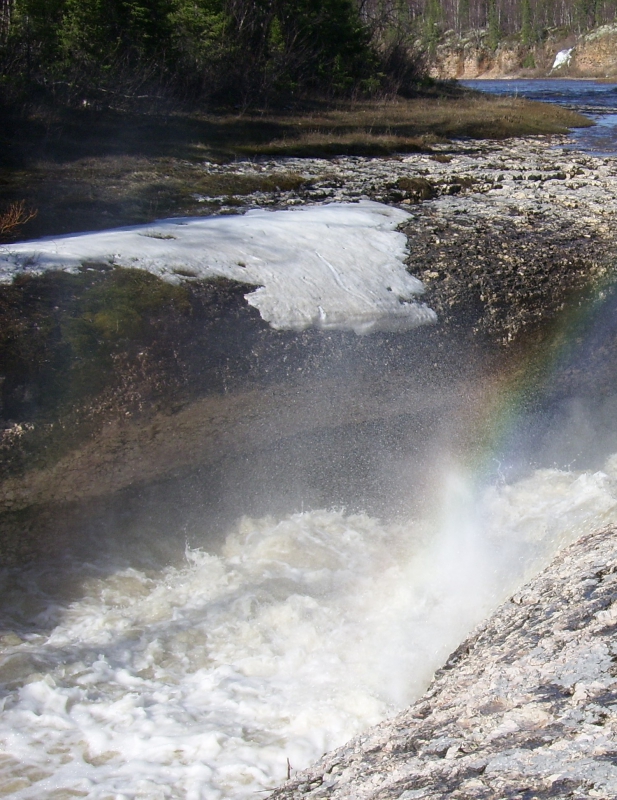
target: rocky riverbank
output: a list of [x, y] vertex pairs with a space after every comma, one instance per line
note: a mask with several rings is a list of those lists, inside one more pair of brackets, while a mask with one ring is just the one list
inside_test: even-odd
[[[274, 332], [242, 298], [247, 286], [210, 286], [187, 280], [171, 298], [161, 293], [144, 305], [152, 328], [115, 340], [110, 364], [105, 352], [54, 372], [62, 398], [62, 375], [87, 384], [88, 368], [104, 363], [108, 382], [94, 399], [74, 394], [69, 404], [50, 406], [38, 417], [32, 397], [40, 377], [35, 371], [4, 375], [3, 479], [0, 488], [0, 516], [3, 526], [2, 553], [5, 561], [22, 560], [60, 545], [66, 531], [92, 513], [92, 504], [125, 492], [140, 493], [162, 481], [173, 481], [198, 468], [214, 470], [232, 452], [237, 458], [286, 438], [357, 424], [396, 419], [408, 411], [409, 388], [406, 375], [423, 373], [422, 391], [429, 384], [446, 388], [455, 373], [470, 387], [472, 372], [462, 377], [464, 361], [482, 363], [483, 372], [515, 368], [518, 350], [540, 346], [567, 303], [581, 303], [607, 289], [613, 276], [617, 209], [615, 162], [567, 150], [565, 140], [540, 138], [499, 143], [482, 142], [436, 145], [430, 153], [387, 158], [281, 159], [203, 165], [203, 171], [223, 176], [266, 177], [269, 181], [291, 172], [300, 177], [291, 190], [244, 194], [196, 197], [220, 213], [236, 213], [247, 208], [287, 208], [309, 203], [352, 202], [362, 198], [397, 205], [411, 213], [404, 229], [408, 237], [410, 272], [425, 282], [425, 301], [438, 313], [438, 324], [429, 331], [359, 337], [343, 332]], [[351, 397], [347, 386], [339, 401], [336, 381], [346, 363], [373, 382], [373, 396]], [[22, 359], [33, 332], [44, 330], [44, 319], [20, 327], [15, 351]], [[610, 350], [603, 349], [601, 365], [589, 360], [588, 369], [603, 374], [609, 391], [614, 373]], [[581, 371], [563, 378], [563, 391], [572, 391], [587, 379]], [[442, 418], [450, 416], [459, 388], [453, 388]], [[332, 398], [326, 414], [314, 398], [321, 393]], [[28, 283], [32, 296], [42, 297], [40, 278]], [[115, 283], [96, 297], [119, 298]], [[78, 330], [95, 312], [89, 305]], [[41, 370], [50, 362], [41, 356]]]
[[459, 36], [453, 31], [447, 32], [429, 57], [430, 76], [441, 80], [452, 79], [467, 80], [478, 79], [531, 78], [584, 78], [615, 79], [617, 75], [617, 28], [614, 24], [600, 27], [581, 35], [571, 34], [564, 36], [562, 31], [552, 31], [542, 42], [526, 46], [517, 38], [503, 40], [496, 48], [489, 45], [488, 30], [476, 30]]
[[[601, 282], [612, 269], [612, 251], [615, 235], [617, 168], [613, 159], [592, 157], [566, 148], [564, 139], [540, 137], [497, 144], [488, 142], [434, 146], [432, 153], [386, 158], [291, 159], [210, 167], [222, 173], [266, 174], [270, 177], [290, 171], [304, 178], [304, 189], [272, 195], [263, 193], [251, 197], [249, 207], [287, 207], [316, 202], [353, 202], [363, 198], [401, 206], [411, 212], [411, 219], [404, 229], [409, 239], [409, 271], [421, 278], [427, 288], [426, 302], [438, 311], [441, 326], [469, 325], [471, 334], [484, 333], [489, 339], [507, 343], [563, 308], [566, 297], [592, 283]], [[203, 201], [218, 204], [223, 212], [230, 211], [243, 200], [238, 196], [203, 197]]]
[[382, 724], [327, 756], [312, 768], [296, 776], [271, 796], [275, 800], [292, 800], [325, 798], [361, 800], [395, 798], [399, 800], [451, 798], [495, 800], [499, 798], [613, 798], [617, 794], [615, 635], [617, 619], [617, 530], [610, 528], [585, 537], [561, 553], [548, 569], [505, 603], [454, 652], [422, 698], [399, 716]]

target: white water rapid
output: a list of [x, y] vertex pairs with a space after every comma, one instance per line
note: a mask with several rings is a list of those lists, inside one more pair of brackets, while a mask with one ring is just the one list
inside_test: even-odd
[[70, 562], [2, 575], [1, 598], [7, 626], [1, 642], [0, 795], [18, 799], [86, 797], [101, 800], [184, 798], [191, 800], [264, 797], [291, 772], [298, 770], [368, 726], [401, 709], [421, 693], [433, 673], [471, 627], [549, 559], [558, 546], [617, 518], [617, 459], [612, 458], [601, 471], [576, 473], [550, 469], [537, 470], [521, 481], [477, 490], [454, 469], [444, 476], [435, 514], [408, 523], [384, 524], [366, 515], [323, 510], [295, 514], [283, 519], [243, 519], [217, 555], [188, 548], [183, 564], [147, 570], [131, 568], [111, 572], [104, 563]]
[[[406, 237], [395, 229], [410, 214], [371, 203], [169, 222], [107, 233], [58, 238], [6, 248], [0, 254], [0, 280], [78, 266], [85, 257], [102, 266], [131, 265], [175, 281], [191, 267], [190, 275], [242, 280], [257, 288], [247, 299], [277, 331], [320, 328], [329, 347], [317, 348], [312, 375], [299, 367], [285, 385], [252, 390], [236, 408], [226, 386], [206, 428], [171, 410], [160, 435], [159, 466], [167, 468], [164, 444], [212, 434], [211, 461], [196, 462], [192, 487], [175, 475], [156, 484], [128, 486], [143, 506], [133, 538], [120, 525], [129, 493], [125, 483], [117, 493], [117, 526], [92, 531], [61, 559], [0, 571], [0, 795], [22, 800], [248, 800], [265, 796], [288, 776], [368, 727], [400, 710], [421, 694], [436, 670], [476, 624], [551, 559], [558, 547], [617, 519], [617, 443], [613, 387], [597, 393], [572, 369], [568, 374], [575, 389], [583, 385], [597, 407], [597, 428], [581, 402], [543, 428], [543, 404], [507, 386], [510, 375], [481, 374], [482, 360], [464, 336], [428, 341], [430, 327], [408, 330], [435, 320], [434, 312], [414, 300], [423, 287], [405, 271]], [[490, 478], [483, 441], [507, 437], [514, 416], [528, 414], [512, 453], [490, 453], [508, 463], [508, 480]], [[213, 508], [220, 523], [257, 508], [255, 516], [235, 521], [221, 539], [212, 515], [198, 509]], [[232, 448], [217, 444], [224, 426], [233, 430]], [[116, 461], [110, 445], [104, 454], [121, 471], [126, 447]], [[149, 451], [132, 441], [131, 458]], [[187, 530], [179, 510], [193, 513]], [[580, 456], [576, 472], [562, 468]], [[547, 408], [561, 397], [558, 383]], [[187, 465], [171, 447], [176, 466]]]

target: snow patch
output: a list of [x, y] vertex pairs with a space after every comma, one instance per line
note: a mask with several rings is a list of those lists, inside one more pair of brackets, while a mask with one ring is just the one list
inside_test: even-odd
[[571, 62], [574, 48], [562, 50], [556, 54], [554, 62], [551, 69], [551, 72], [556, 70], [564, 66], [569, 66]]
[[424, 291], [423, 283], [406, 271], [407, 237], [395, 229], [411, 216], [403, 210], [370, 201], [357, 203], [337, 203], [280, 211], [253, 210], [243, 215], [168, 219], [146, 225], [45, 239], [0, 247], [0, 282], [9, 282], [18, 274], [39, 274], [47, 270], [77, 271], [89, 262], [101, 262], [116, 266], [146, 270], [174, 284], [190, 276], [197, 278], [223, 277], [260, 287], [245, 297], [274, 329], [302, 330], [311, 327], [352, 330], [359, 334], [380, 330], [393, 331], [404, 330], [437, 320], [433, 310], [412, 300]]

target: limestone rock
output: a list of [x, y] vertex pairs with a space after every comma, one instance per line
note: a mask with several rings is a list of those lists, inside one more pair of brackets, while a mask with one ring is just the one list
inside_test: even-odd
[[[412, 214], [406, 226], [409, 271], [424, 282], [426, 303], [438, 313], [438, 324], [422, 333], [426, 373], [459, 343], [469, 352], [474, 341], [493, 354], [489, 372], [503, 368], [506, 355], [541, 333], [572, 299], [606, 291], [614, 273], [617, 232], [617, 161], [565, 149], [567, 138], [537, 137], [524, 140], [435, 144], [431, 151], [386, 158], [352, 157], [239, 161], [228, 164], [204, 164], [204, 171], [221, 177], [266, 175], [275, 183], [278, 174], [301, 175], [303, 188], [283, 193], [257, 193], [242, 200], [250, 208], [369, 199], [401, 206]], [[248, 288], [231, 282], [227, 285], [191, 283], [191, 315], [166, 313], [148, 347], [131, 348], [118, 360], [120, 381], [96, 399], [57, 418], [30, 418], [14, 410], [0, 424], [0, 555], [5, 563], [28, 559], [37, 541], [59, 545], [57, 530], [68, 530], [72, 525], [53, 523], [54, 536], [38, 532], [49, 508], [61, 505], [73, 517], [72, 503], [89, 506], [94, 500], [177, 477], [188, 469], [217, 463], [222, 453], [238, 453], [242, 448], [269, 447], [277, 430], [287, 436], [308, 432], [311, 425], [355, 423], [357, 414], [347, 397], [338, 407], [340, 417], [317, 420], [298, 393], [299, 376], [315, 374], [328, 359], [338, 364], [342, 342], [316, 332], [274, 332], [246, 307], [243, 297]], [[554, 378], [556, 391], [570, 392], [592, 378], [595, 386], [612, 393], [617, 372], [617, 332], [587, 356], [575, 372]], [[362, 409], [362, 420], [381, 419], [408, 412], [409, 387], [403, 379]], [[399, 375], [416, 373], [417, 338], [403, 346], [392, 338], [381, 352], [397, 364]], [[353, 342], [353, 353], [369, 366], [373, 363], [372, 348]], [[27, 383], [14, 382], [22, 397], [31, 389]], [[290, 405], [282, 420], [279, 416], [283, 401]]]
[[615, 798], [617, 788], [617, 530], [611, 527], [587, 536], [562, 552], [552, 565], [503, 605], [455, 651], [423, 697], [406, 711], [324, 757], [317, 765], [294, 777], [272, 795], [272, 800], [297, 800], [329, 797], [335, 800], [407, 800], [527, 798]]
[[[617, 73], [617, 26], [613, 24], [599, 27], [585, 34], [564, 36], [564, 31], [553, 31], [541, 45], [525, 46], [515, 39], [507, 39], [501, 42], [496, 50], [489, 45], [487, 29], [469, 31], [459, 35], [451, 31], [446, 33], [429, 60], [430, 76], [437, 79], [458, 79], [462, 80], [543, 77], [614, 78]], [[555, 59], [559, 54], [569, 52], [569, 58]]]

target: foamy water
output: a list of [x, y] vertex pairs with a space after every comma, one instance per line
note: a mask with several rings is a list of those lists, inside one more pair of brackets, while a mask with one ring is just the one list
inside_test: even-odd
[[188, 550], [184, 564], [148, 571], [125, 569], [110, 574], [105, 564], [65, 564], [59, 582], [66, 586], [65, 598], [49, 588], [59, 577], [43, 570], [18, 575], [4, 572], [1, 598], [6, 617], [0, 666], [3, 694], [0, 724], [0, 794], [18, 798], [186, 798], [190, 800], [265, 797], [287, 774], [305, 766], [365, 728], [404, 707], [422, 692], [434, 671], [474, 625], [546, 562], [560, 545], [617, 518], [617, 458], [601, 472], [575, 473], [541, 469], [516, 484], [477, 489], [453, 470], [445, 477], [435, 516], [404, 524], [386, 525], [368, 516], [321, 510], [281, 519], [243, 520], [218, 555]]

